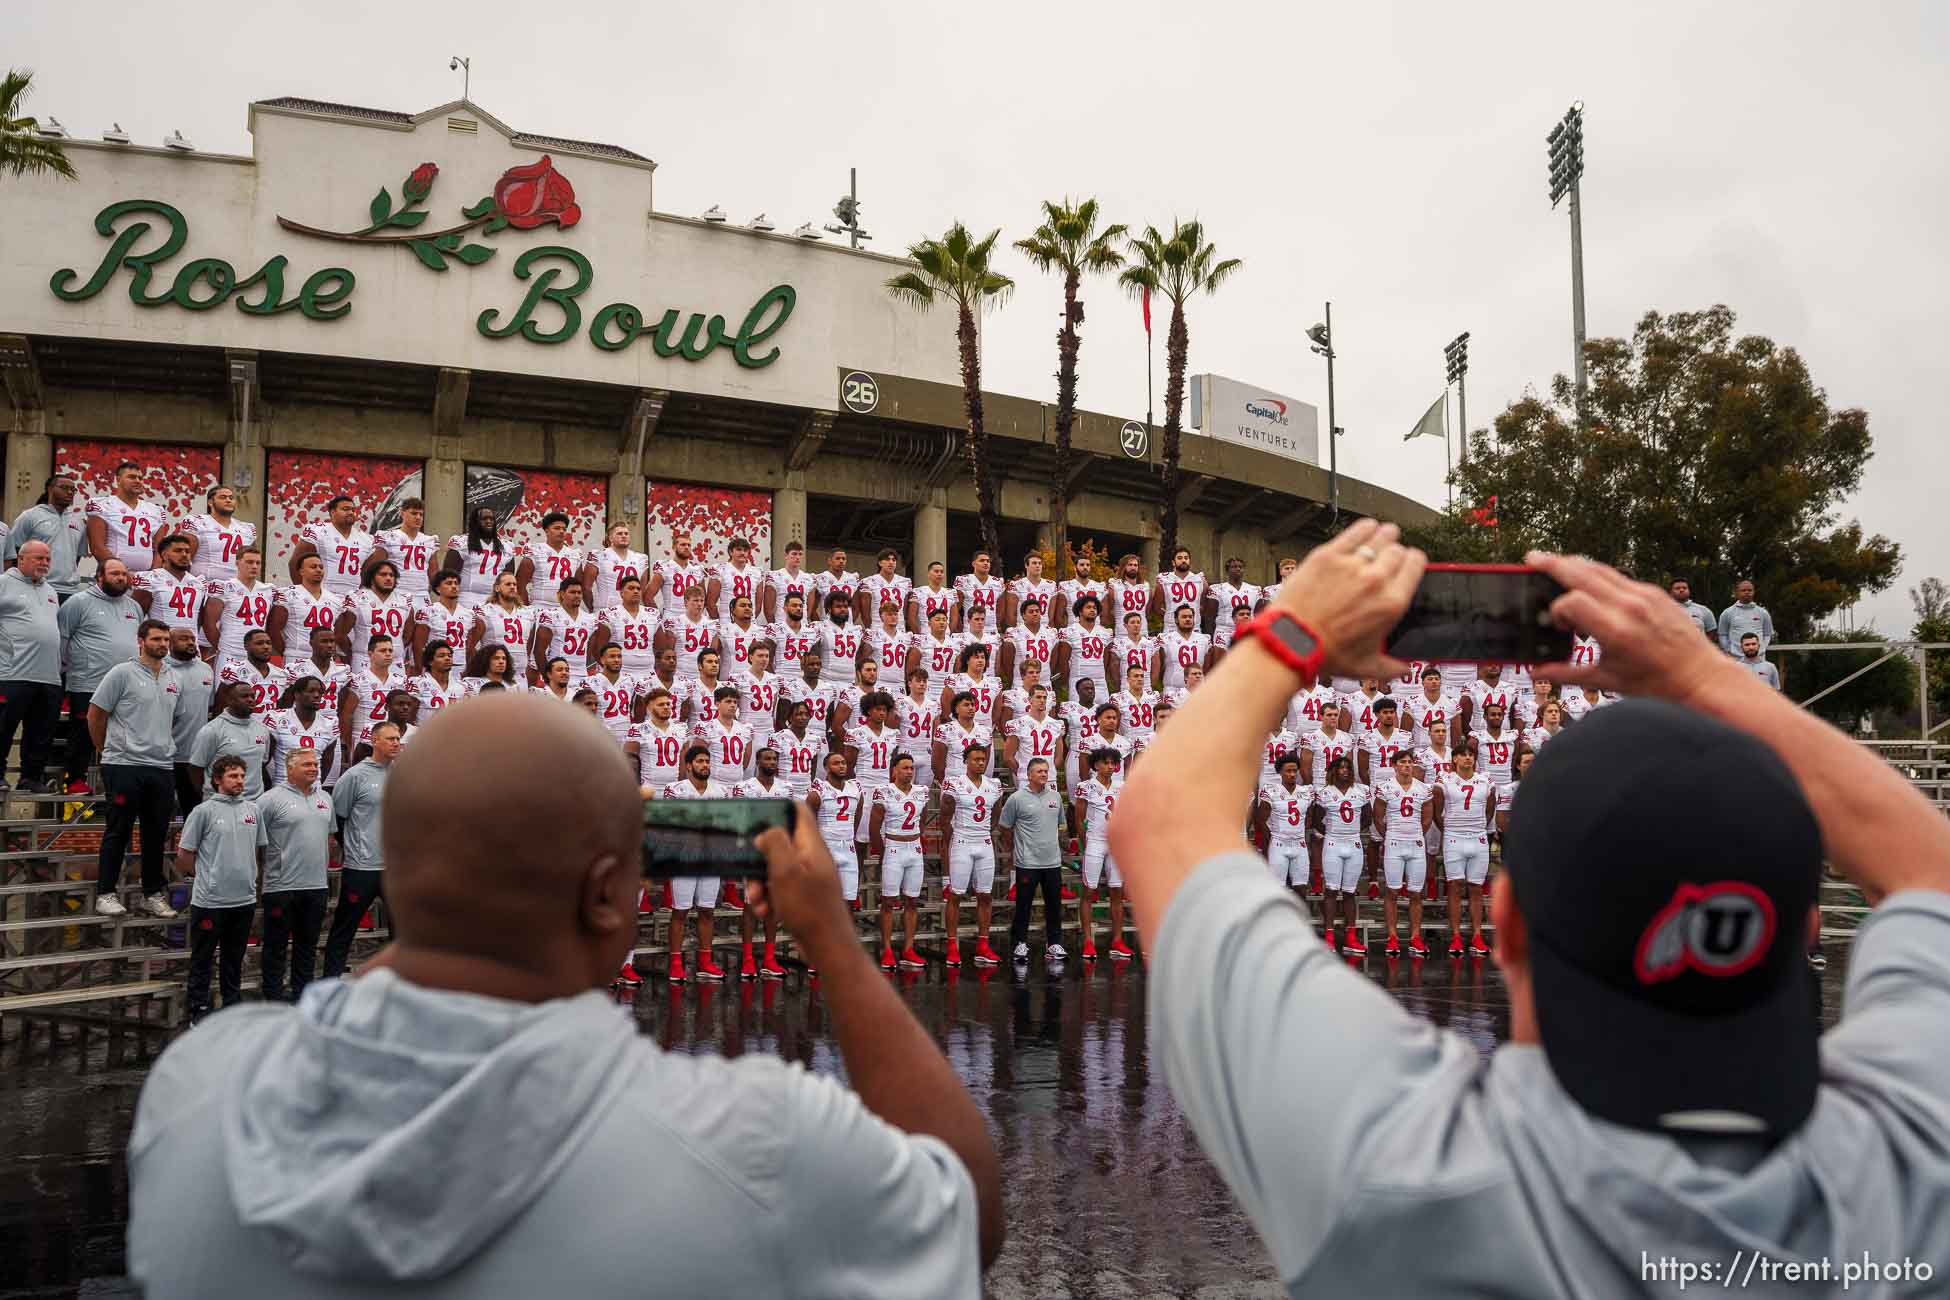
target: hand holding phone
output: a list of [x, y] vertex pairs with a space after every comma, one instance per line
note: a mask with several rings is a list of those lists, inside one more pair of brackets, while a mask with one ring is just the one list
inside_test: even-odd
[[1572, 635], [1554, 625], [1551, 603], [1566, 590], [1555, 578], [1532, 566], [1495, 564], [1429, 564], [1406, 610], [1387, 639], [1387, 652], [1399, 659], [1433, 662], [1522, 663], [1563, 663], [1571, 658]]
[[796, 804], [785, 798], [725, 798], [717, 799], [646, 799], [643, 806], [642, 872], [645, 877], [720, 876], [763, 879], [767, 872], [766, 856], [752, 843], [764, 831], [778, 826], [791, 836], [796, 824]]

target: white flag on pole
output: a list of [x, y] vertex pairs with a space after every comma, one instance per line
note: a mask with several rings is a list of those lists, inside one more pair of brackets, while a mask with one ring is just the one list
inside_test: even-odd
[[1446, 392], [1439, 396], [1405, 437], [1405, 441], [1426, 435], [1446, 437]]

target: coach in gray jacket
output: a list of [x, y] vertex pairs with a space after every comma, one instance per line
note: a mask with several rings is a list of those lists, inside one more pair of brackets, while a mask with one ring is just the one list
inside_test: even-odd
[[47, 479], [41, 501], [27, 510], [13, 523], [7, 539], [7, 554], [14, 557], [28, 541], [42, 541], [50, 547], [50, 568], [48, 579], [63, 602], [85, 585], [77, 572], [78, 561], [86, 546], [85, 510], [76, 502], [76, 481], [71, 475], [58, 473]]
[[17, 730], [23, 733], [20, 767], [22, 790], [47, 791], [44, 774], [50, 756], [61, 698], [61, 647], [58, 594], [47, 580], [51, 555], [45, 542], [31, 541], [22, 546], [16, 565], [0, 575], [0, 762], [11, 751]]
[[1760, 638], [1760, 654], [1764, 656], [1776, 635], [1770, 612], [1755, 602], [1755, 583], [1742, 579], [1736, 586], [1734, 603], [1721, 612], [1718, 625], [1721, 648], [1730, 656], [1739, 656], [1741, 638], [1750, 633]]
[[[1882, 760], [1785, 700], [1711, 648], [1666, 593], [1590, 561], [1536, 554], [1529, 559], [1568, 588], [1551, 607], [1557, 621], [1605, 645], [1599, 666], [1550, 668], [1550, 679], [1631, 696], [1542, 749], [1506, 838], [1507, 878], [1494, 892], [1495, 956], [1509, 990], [1511, 1039], [1490, 1057], [1411, 1013], [1318, 941], [1303, 902], [1276, 883], [1242, 839], [1236, 810], [1250, 797], [1266, 734], [1297, 687], [1323, 673], [1386, 677], [1398, 669], [1378, 649], [1416, 588], [1425, 557], [1396, 543], [1396, 529], [1363, 521], [1312, 552], [1266, 616], [1190, 698], [1133, 772], [1108, 831], [1150, 955], [1153, 1043], [1189, 1123], [1254, 1222], [1289, 1293], [1612, 1297], [1675, 1293], [1687, 1280], [1754, 1294], [1805, 1294], [1780, 1265], [1810, 1263], [1838, 1295], [1843, 1268], [1887, 1270], [1850, 1288], [1878, 1295], [1939, 1295], [1950, 1252], [1944, 1136], [1950, 1126], [1950, 824]], [[1877, 906], [1857, 932], [1842, 1023], [1823, 1039], [1805, 961], [1823, 854]], [[1645, 816], [1646, 807], [1684, 808], [1677, 821]], [[1331, 1106], [1295, 1108], [1294, 1097], [1332, 1098]]]
[[144, 617], [140, 607], [128, 593], [132, 581], [125, 564], [117, 558], [101, 564], [94, 581], [60, 606], [58, 621], [66, 672], [65, 689], [70, 713], [65, 742], [64, 771], [69, 790], [81, 785], [95, 756], [87, 725], [88, 706], [97, 687], [112, 667], [129, 659], [135, 651], [136, 629]]

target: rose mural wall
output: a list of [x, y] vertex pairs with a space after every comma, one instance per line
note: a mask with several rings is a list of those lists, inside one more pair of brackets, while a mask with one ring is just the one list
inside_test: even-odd
[[359, 523], [370, 531], [398, 526], [401, 501], [422, 495], [423, 465], [419, 460], [273, 450], [267, 454], [266, 551], [268, 577], [280, 586], [288, 582], [287, 562], [298, 530], [327, 516], [326, 505], [335, 495], [351, 496], [357, 506]]
[[[205, 509], [207, 492], [218, 483], [222, 471], [220, 447], [64, 438], [55, 443], [53, 463], [57, 472], [75, 475], [78, 486], [77, 502], [112, 493], [115, 468], [119, 462], [132, 461], [144, 467], [144, 497], [162, 508], [166, 523], [172, 527]], [[93, 574], [93, 560], [83, 557], [81, 568], [84, 573]]]
[[608, 481], [606, 476], [467, 464], [465, 471], [465, 496], [468, 515], [483, 505], [494, 508], [504, 536], [512, 543], [522, 543], [540, 537], [542, 515], [557, 510], [569, 516], [569, 544], [586, 549], [600, 547], [606, 518]]
[[693, 539], [696, 558], [715, 562], [728, 558], [727, 545], [734, 536], [751, 541], [756, 558], [770, 568], [772, 521], [772, 498], [770, 492], [720, 488], [694, 484], [646, 480], [645, 490], [648, 553], [654, 558], [670, 555], [673, 534], [684, 531]]

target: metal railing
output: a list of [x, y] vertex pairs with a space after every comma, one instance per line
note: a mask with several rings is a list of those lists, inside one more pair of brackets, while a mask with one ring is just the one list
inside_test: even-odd
[[1875, 659], [1805, 699], [1796, 701], [1800, 708], [1807, 708], [1893, 659], [1902, 658], [1913, 662], [1917, 671], [1921, 740], [1929, 741], [1950, 726], [1950, 716], [1932, 723], [1929, 693], [1929, 658], [1932, 652], [1950, 652], [1950, 642], [1923, 642], [1911, 640], [1888, 641], [1795, 643], [1770, 645], [1764, 655], [1770, 658], [1779, 652], [1816, 652], [1878, 650], [1884, 652]]

